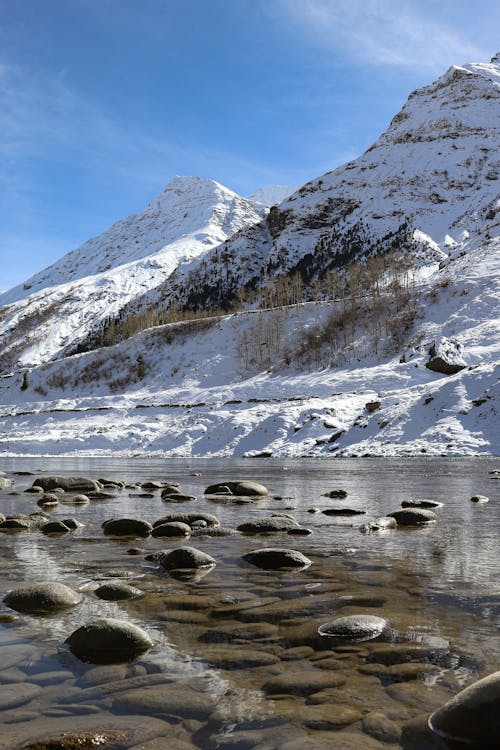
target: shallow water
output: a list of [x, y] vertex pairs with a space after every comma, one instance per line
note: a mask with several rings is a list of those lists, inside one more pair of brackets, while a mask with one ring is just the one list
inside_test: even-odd
[[[76, 507], [61, 501], [51, 518], [75, 517], [85, 525], [66, 537], [48, 538], [39, 531], [0, 535], [1, 595], [25, 581], [57, 580], [84, 591], [84, 602], [68, 612], [49, 617], [18, 615], [14, 621], [0, 624], [0, 721], [0, 748], [21, 749], [27, 741], [85, 729], [124, 731], [107, 745], [111, 748], [252, 748], [284, 750], [299, 748], [424, 748], [403, 728], [416, 717], [428, 714], [469, 683], [500, 668], [498, 629], [500, 622], [500, 535], [499, 484], [488, 473], [500, 467], [496, 459], [202, 460], [29, 458], [1, 460], [1, 470], [105, 477], [127, 481], [176, 480], [196, 501], [166, 504], [156, 492], [152, 498], [129, 497], [141, 490], [122, 490], [114, 498]], [[168, 513], [194, 509], [214, 513], [224, 527], [234, 528], [243, 521], [276, 512], [288, 512], [314, 533], [306, 537], [289, 535], [193, 537], [187, 542], [164, 539], [112, 539], [102, 536], [101, 521], [113, 517], [136, 517], [152, 522]], [[64, 648], [64, 639], [83, 623], [101, 615], [128, 619], [146, 629], [156, 643], [153, 649], [132, 664], [98, 667], [80, 662]], [[214, 556], [217, 566], [199, 581], [178, 581], [141, 556], [128, 555], [131, 545], [150, 551], [190, 544]], [[336, 617], [360, 613], [376, 614], [390, 620], [390, 629], [379, 639], [341, 648], [316, 637], [317, 626]], [[399, 529], [368, 534], [359, 530], [369, 517], [382, 516], [410, 497], [441, 500], [437, 523], [421, 529]], [[286, 573], [260, 570], [242, 561], [243, 553], [269, 545], [297, 549], [313, 560], [310, 568]], [[269, 497], [247, 505], [204, 499], [202, 490], [216, 480], [254, 478], [269, 487]], [[0, 512], [35, 512], [37, 496], [23, 493], [35, 477], [15, 475], [15, 486], [0, 493]], [[105, 580], [127, 580], [145, 593], [129, 603], [98, 600], [92, 590]], [[367, 514], [348, 518], [325, 516], [320, 511], [333, 506], [365, 510]], [[349, 492], [345, 500], [332, 500], [321, 495], [339, 487]], [[486, 505], [471, 504], [470, 497], [479, 493], [491, 497]]]

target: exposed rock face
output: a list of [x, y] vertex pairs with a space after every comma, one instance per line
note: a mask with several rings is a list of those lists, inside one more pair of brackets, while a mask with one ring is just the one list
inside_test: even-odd
[[149, 649], [154, 643], [145, 631], [129, 622], [111, 618], [101, 618], [82, 626], [72, 633], [66, 640], [73, 654], [82, 661], [99, 664], [119, 663], [131, 661]]
[[64, 584], [56, 582], [40, 582], [19, 587], [10, 591], [3, 600], [5, 604], [16, 611], [33, 614], [46, 614], [60, 610], [70, 608], [76, 605], [82, 601], [82, 595]]
[[500, 734], [500, 670], [474, 683], [459, 693], [444, 706], [431, 715], [429, 722], [429, 726], [436, 734], [447, 739], [472, 744], [476, 747], [480, 742], [480, 747], [490, 748], [497, 747]]
[[447, 375], [452, 375], [464, 369], [467, 365], [463, 357], [463, 348], [461, 344], [455, 341], [443, 337], [438, 341], [434, 341], [429, 349], [430, 360], [424, 365], [430, 370]]

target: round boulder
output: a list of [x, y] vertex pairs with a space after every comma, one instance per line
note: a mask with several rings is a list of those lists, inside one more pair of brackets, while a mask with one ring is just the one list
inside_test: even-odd
[[396, 510], [387, 514], [387, 516], [395, 519], [398, 526], [413, 526], [429, 524], [436, 521], [437, 518], [434, 512], [425, 509], [415, 508], [405, 508], [400, 510]]
[[216, 563], [215, 559], [209, 555], [195, 548], [188, 546], [184, 546], [168, 551], [163, 551], [147, 556], [146, 559], [159, 563], [165, 570], [186, 569], [192, 569], [209, 567], [213, 567]]
[[59, 497], [54, 493], [45, 493], [41, 498], [37, 500], [37, 505], [41, 507], [56, 507], [59, 503]]
[[389, 622], [384, 618], [372, 615], [360, 614], [337, 618], [320, 626], [318, 630], [319, 635], [342, 643], [357, 643], [373, 639], [381, 635], [385, 629], [389, 626]]
[[173, 522], [173, 521], [185, 523], [190, 526], [199, 521], [204, 521], [208, 527], [216, 527], [220, 526], [220, 521], [216, 516], [209, 513], [201, 512], [189, 512], [176, 512], [166, 515], [154, 522], [153, 527], [156, 527], [164, 523]]
[[209, 486], [205, 490], [205, 495], [224, 495], [247, 496], [264, 496], [268, 494], [268, 491], [266, 487], [260, 483], [249, 480], [236, 480], [234, 481], [220, 482]]
[[42, 476], [35, 479], [32, 485], [40, 487], [45, 491], [50, 491], [56, 488], [61, 488], [66, 492], [86, 492], [99, 490], [101, 486], [98, 481], [83, 477], [47, 476]]
[[186, 537], [191, 535], [192, 528], [188, 524], [181, 522], [168, 522], [154, 527], [152, 531], [152, 537]]
[[103, 530], [105, 535], [114, 536], [133, 536], [146, 537], [150, 535], [153, 528], [151, 524], [144, 520], [127, 518], [121, 518], [117, 519], [112, 519], [108, 520], [103, 523]]
[[240, 524], [237, 528], [241, 532], [254, 534], [287, 531], [294, 528], [298, 528], [299, 524], [296, 520], [289, 516], [283, 515], [285, 516], [272, 516], [260, 518]]
[[126, 600], [136, 598], [142, 594], [141, 590], [121, 582], [117, 582], [113, 583], [102, 584], [94, 593], [101, 599], [111, 601], [115, 601]]
[[132, 623], [112, 618], [100, 618], [80, 627], [67, 638], [66, 642], [74, 655], [82, 661], [98, 664], [106, 664], [128, 662], [133, 660], [151, 648], [154, 643], [146, 632]]
[[252, 564], [263, 569], [274, 570], [297, 568], [303, 568], [311, 565], [312, 561], [300, 552], [295, 550], [280, 548], [265, 548], [253, 551], [243, 555], [243, 559]]
[[19, 612], [34, 614], [45, 614], [54, 612], [59, 610], [71, 608], [81, 602], [83, 596], [64, 584], [56, 582], [40, 582], [24, 585], [12, 590], [6, 595], [3, 601], [9, 607]]
[[442, 507], [444, 503], [430, 499], [409, 499], [401, 502], [402, 508], [420, 508], [429, 509]]
[[61, 521], [53, 521], [44, 524], [41, 528], [42, 533], [47, 534], [66, 534], [72, 530], [65, 522]]
[[460, 692], [441, 708], [432, 714], [429, 720], [429, 726], [434, 733], [446, 739], [471, 744], [475, 747], [496, 747], [500, 736], [500, 670], [474, 683]]

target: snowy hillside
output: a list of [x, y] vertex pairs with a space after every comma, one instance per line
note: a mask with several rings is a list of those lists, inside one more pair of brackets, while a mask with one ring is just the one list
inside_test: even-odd
[[192, 306], [204, 300], [215, 307], [229, 303], [243, 284], [250, 288], [262, 283], [270, 276], [298, 270], [306, 282], [328, 269], [343, 265], [350, 260], [396, 246], [417, 252], [422, 262], [440, 261], [451, 250], [465, 245], [470, 237], [491, 235], [498, 226], [500, 175], [500, 59], [497, 55], [491, 62], [451, 68], [434, 83], [412, 93], [385, 133], [359, 158], [306, 184], [269, 213], [265, 220], [224, 244], [225, 267], [221, 262], [219, 249], [179, 270], [163, 288], [163, 298], [177, 297]]
[[216, 182], [196, 177], [175, 177], [159, 197], [138, 214], [125, 218], [24, 283], [0, 295], [0, 333], [1, 370], [5, 371], [17, 363], [34, 364], [51, 358], [70, 344], [85, 336], [89, 329], [105, 317], [116, 314], [123, 305], [145, 291], [154, 288], [166, 279], [177, 266], [200, 256], [245, 226], [258, 222], [262, 215], [246, 200]]
[[[34, 367], [17, 366], [0, 380], [0, 454], [106, 453], [211, 456], [265, 456], [442, 455], [500, 454], [499, 404], [500, 333], [500, 59], [498, 55], [491, 62], [451, 68], [433, 84], [414, 92], [377, 142], [358, 159], [304, 185], [262, 219], [249, 203], [213, 182], [179, 177], [168, 187], [162, 213], [172, 232], [163, 246], [155, 234], [149, 254], [133, 248], [142, 218], [116, 230], [112, 254], [105, 239], [99, 245], [99, 262], [116, 264], [100, 273], [43, 289], [0, 309], [4, 351], [14, 360], [44, 362]], [[118, 344], [47, 363], [48, 354], [60, 351], [113, 311], [138, 308], [147, 301], [177, 301], [198, 311], [198, 318], [147, 329]], [[293, 272], [307, 293], [332, 273], [343, 282], [328, 296], [258, 311], [253, 300], [237, 313], [202, 318], [203, 308], [229, 305], [243, 289], [250, 292]], [[76, 256], [75, 274], [88, 272], [91, 255], [89, 248]], [[63, 269], [58, 267], [35, 284], [54, 283]], [[341, 276], [335, 272], [357, 259], [369, 260]], [[397, 269], [394, 250], [403, 251], [403, 264]], [[415, 261], [406, 273], [404, 258]]]

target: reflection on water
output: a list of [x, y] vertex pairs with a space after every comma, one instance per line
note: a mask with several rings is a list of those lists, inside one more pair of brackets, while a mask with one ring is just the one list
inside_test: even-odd
[[[352, 748], [413, 747], [402, 729], [418, 715], [427, 714], [473, 680], [500, 668], [500, 649], [497, 636], [500, 614], [499, 489], [489, 472], [499, 465], [494, 459], [318, 460], [36, 459], [4, 459], [0, 468], [117, 479], [127, 482], [170, 479], [180, 482], [183, 492], [198, 499], [181, 503], [162, 502], [158, 491], [148, 498], [126, 488], [113, 498], [75, 507], [62, 501], [50, 514], [52, 519], [75, 517], [85, 525], [66, 536], [48, 538], [37, 531], [0, 535], [1, 596], [23, 581], [59, 580], [85, 593], [82, 604], [62, 614], [45, 617], [19, 615], [14, 622], [0, 624], [0, 708], [3, 721], [0, 748], [21, 748], [26, 740], [43, 736], [50, 717], [53, 735], [85, 713], [88, 727], [118, 726], [124, 714], [140, 717], [125, 742], [111, 747], [169, 747], [166, 738], [175, 736], [180, 748], [254, 747], [263, 750], [294, 750], [300, 746]], [[173, 578], [145, 559], [146, 553], [187, 543], [164, 538], [118, 539], [104, 537], [100, 524], [110, 517], [140, 518], [153, 522], [166, 514], [188, 510], [214, 513], [224, 527], [235, 529], [240, 523], [274, 513], [288, 513], [314, 532], [309, 536], [269, 535], [192, 536], [188, 543], [216, 558], [217, 564], [206, 576], [186, 581]], [[79, 663], [62, 645], [66, 637], [83, 623], [102, 616], [130, 620], [148, 631], [156, 646], [133, 664], [105, 668]], [[382, 616], [391, 622], [388, 632], [374, 641], [338, 647], [321, 642], [317, 627], [334, 617], [362, 613]], [[424, 528], [360, 532], [367, 519], [383, 516], [411, 497], [443, 501], [436, 523]], [[308, 569], [286, 573], [260, 570], [242, 561], [243, 554], [268, 545], [300, 550], [314, 562]], [[269, 497], [248, 504], [220, 503], [203, 496], [204, 488], [217, 480], [253, 478], [268, 486]], [[16, 486], [1, 492], [1, 513], [35, 512], [36, 496], [22, 493], [34, 477], [16, 477]], [[139, 599], [123, 602], [100, 601], [92, 591], [108, 580], [126, 581], [144, 591]], [[321, 510], [342, 507], [366, 511], [365, 515], [342, 517], [325, 516]], [[348, 492], [346, 499], [328, 499], [323, 493], [340, 488]], [[477, 493], [491, 497], [485, 506], [469, 502]], [[132, 545], [145, 551], [135, 557], [127, 553]]]

